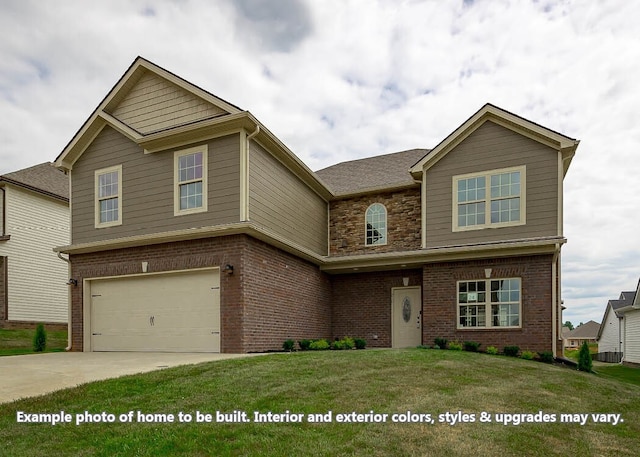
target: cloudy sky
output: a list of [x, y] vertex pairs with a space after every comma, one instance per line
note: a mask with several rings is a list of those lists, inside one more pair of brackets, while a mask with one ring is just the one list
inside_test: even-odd
[[432, 148], [487, 101], [582, 141], [565, 181], [565, 234], [569, 241], [563, 250], [563, 296], [567, 309], [564, 316], [575, 324], [592, 319], [600, 322], [607, 300], [636, 287], [640, 274], [640, 35], [637, 24], [640, 3], [626, 0], [540, 1], [510, 0], [403, 1], [189, 0], [161, 1], [109, 0], [104, 2], [0, 0], [0, 174], [47, 161], [53, 161], [138, 54], [252, 113], [314, 170], [342, 161], [413, 148]]

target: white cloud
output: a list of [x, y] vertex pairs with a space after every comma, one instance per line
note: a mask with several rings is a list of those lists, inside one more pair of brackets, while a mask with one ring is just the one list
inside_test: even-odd
[[582, 141], [565, 181], [565, 233], [570, 240], [563, 252], [567, 312], [591, 316], [624, 289], [634, 288], [640, 275], [640, 246], [637, 190], [640, 186], [640, 93], [636, 76], [640, 73], [640, 40], [635, 19], [640, 10], [636, 2], [540, 1], [509, 0], [464, 2], [326, 1], [215, 2], [182, 0], [149, 2], [120, 0], [90, 3], [68, 0], [44, 2], [18, 0], [0, 2], [0, 116], [0, 174], [55, 158], [138, 54], [254, 114], [314, 170], [340, 161], [417, 147], [433, 147], [487, 101]]

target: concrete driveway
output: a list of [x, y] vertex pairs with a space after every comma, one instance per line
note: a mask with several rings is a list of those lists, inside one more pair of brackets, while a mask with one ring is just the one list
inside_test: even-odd
[[89, 382], [177, 366], [249, 356], [255, 354], [172, 353], [112, 352], [66, 352], [0, 357], [0, 404], [26, 397], [36, 396]]

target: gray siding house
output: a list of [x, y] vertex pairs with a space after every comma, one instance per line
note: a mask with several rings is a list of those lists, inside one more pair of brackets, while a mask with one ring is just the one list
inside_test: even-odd
[[528, 350], [561, 352], [560, 250], [563, 244], [563, 180], [579, 142], [488, 103], [432, 149], [417, 149], [341, 163], [314, 173], [253, 115], [142, 58], [137, 58], [57, 158], [56, 165], [71, 176], [72, 241], [55, 249], [68, 258], [77, 286], [71, 288], [71, 345], [75, 351], [120, 351], [133, 350], [245, 352], [279, 349], [285, 339], [363, 337], [371, 347], [406, 347], [432, 343], [435, 337], [482, 342], [482, 346], [512, 344]]

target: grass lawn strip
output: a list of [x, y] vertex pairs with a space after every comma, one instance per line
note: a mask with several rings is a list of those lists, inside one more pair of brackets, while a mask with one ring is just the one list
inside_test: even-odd
[[[475, 456], [507, 455], [530, 456], [564, 455], [599, 456], [636, 456], [640, 440], [640, 394], [636, 385], [610, 376], [595, 375], [529, 361], [466, 352], [410, 349], [279, 354], [263, 357], [231, 360], [176, 368], [88, 384], [36, 398], [0, 405], [0, 441], [11, 456], [66, 455], [116, 456], [194, 455], [313, 455], [322, 456], [345, 455], [361, 456], [406, 455]], [[371, 413], [403, 414], [409, 412], [431, 414], [435, 423], [336, 423], [195, 423], [196, 410], [207, 414], [245, 412], [252, 420], [254, 413], [328, 413]], [[31, 413], [67, 412], [71, 414], [108, 412], [118, 416], [135, 410], [147, 414], [190, 413], [195, 417], [192, 423], [161, 423], [65, 424], [59, 425], [16, 423], [16, 411]], [[479, 422], [480, 413], [535, 414], [541, 412], [558, 416], [558, 422], [511, 425]], [[620, 413], [625, 421], [619, 425], [559, 423], [560, 413]], [[440, 414], [474, 417], [474, 422], [452, 424], [438, 423]]]

